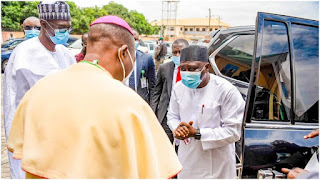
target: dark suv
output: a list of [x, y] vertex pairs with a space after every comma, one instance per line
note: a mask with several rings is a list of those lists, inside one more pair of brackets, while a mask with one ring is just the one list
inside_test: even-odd
[[319, 127], [319, 43], [318, 21], [280, 15], [258, 12], [256, 26], [236, 27], [217, 31], [212, 33], [213, 37], [209, 45], [208, 50], [213, 73], [228, 80], [238, 88], [246, 101], [246, 106], [243, 121], [242, 138], [237, 144], [237, 150], [239, 177], [246, 178], [275, 178], [284, 177], [280, 170], [284, 167], [289, 168], [297, 167], [304, 168], [310, 158], [317, 150], [319, 146], [319, 138], [305, 140], [303, 136]]

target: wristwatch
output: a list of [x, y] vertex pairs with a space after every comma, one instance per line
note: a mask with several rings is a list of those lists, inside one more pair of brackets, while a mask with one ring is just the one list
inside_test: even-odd
[[201, 138], [201, 136], [200, 129], [197, 129], [197, 131], [194, 137], [195, 139], [200, 140]]

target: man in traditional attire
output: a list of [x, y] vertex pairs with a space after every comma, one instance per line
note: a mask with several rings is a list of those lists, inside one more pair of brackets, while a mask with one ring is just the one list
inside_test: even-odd
[[172, 93], [167, 117], [168, 121], [168, 125], [173, 132], [175, 138], [181, 140], [178, 151], [179, 160], [183, 166], [182, 172], [178, 174], [178, 178], [192, 178], [194, 179], [207, 178], [215, 179], [236, 178], [235, 142], [239, 140], [241, 135], [241, 127], [244, 109], [244, 101], [240, 93], [231, 83], [224, 79], [209, 73], [209, 68], [207, 48], [204, 46], [191, 45], [181, 50], [180, 66], [182, 80], [175, 85]]
[[182, 167], [176, 155], [173, 147], [149, 105], [134, 91], [123, 84], [130, 77], [135, 59], [133, 31], [124, 20], [116, 16], [105, 16], [95, 20], [91, 25], [89, 32], [87, 50], [85, 59], [67, 69], [47, 76], [39, 81], [23, 98], [17, 110], [12, 126], [8, 142], [8, 149], [13, 152], [15, 158], [22, 159], [22, 169], [27, 172], [26, 177], [35, 177], [67, 179], [120, 178], [124, 179], [129, 178], [137, 179], [142, 178], [171, 178], [181, 171]]
[[[67, 41], [69, 37], [69, 29], [71, 25], [71, 19], [69, 7], [67, 3], [59, 1], [46, 4], [41, 2], [38, 6], [38, 9], [41, 27], [39, 36], [34, 38], [29, 39], [23, 42], [16, 47], [11, 55], [6, 68], [4, 76], [3, 95], [5, 136], [7, 140], [8, 138], [13, 117], [13, 116], [22, 98], [25, 94], [38, 80], [51, 73], [66, 68], [75, 63], [74, 56], [70, 55], [68, 49], [61, 45]], [[20, 161], [12, 159], [12, 153], [8, 152], [11, 175], [12, 179], [25, 178], [24, 172], [21, 169]], [[62, 12], [58, 12], [60, 8]], [[51, 102], [47, 102], [45, 105]]]

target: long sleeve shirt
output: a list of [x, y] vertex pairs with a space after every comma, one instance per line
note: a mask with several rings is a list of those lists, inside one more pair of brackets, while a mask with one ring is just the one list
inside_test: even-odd
[[183, 166], [183, 171], [177, 176], [180, 178], [236, 178], [235, 159], [235, 147], [234, 143], [240, 139], [241, 133], [241, 127], [244, 109], [244, 101], [239, 91], [231, 83], [224, 79], [211, 74], [209, 83], [205, 87], [196, 89], [191, 89], [179, 82], [175, 86], [172, 93], [167, 117], [168, 121], [167, 124], [173, 132], [178, 127], [180, 122], [186, 122], [193, 121], [193, 127], [200, 130], [201, 137], [200, 141], [190, 137], [190, 143], [186, 145], [185, 143], [180, 143], [178, 154], [179, 159]]

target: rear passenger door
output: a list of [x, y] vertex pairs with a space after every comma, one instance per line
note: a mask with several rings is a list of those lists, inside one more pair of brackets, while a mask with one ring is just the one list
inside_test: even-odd
[[256, 178], [259, 170], [269, 170], [270, 174], [267, 173], [260, 177], [266, 177], [270, 176], [274, 178], [282, 175], [278, 173], [284, 167], [290, 168], [297, 167], [304, 168], [312, 155], [318, 149], [319, 143], [318, 138], [304, 140], [303, 136], [318, 128], [319, 104], [319, 51], [318, 21], [309, 20], [300, 18], [279, 15], [264, 13], [258, 13], [256, 24], [256, 31], [252, 65], [243, 126], [243, 133], [241, 145], [243, 151], [241, 158], [243, 178]]

